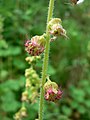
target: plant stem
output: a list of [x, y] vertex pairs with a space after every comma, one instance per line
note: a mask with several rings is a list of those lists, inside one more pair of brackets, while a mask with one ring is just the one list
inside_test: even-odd
[[54, 0], [50, 0], [49, 4], [48, 15], [47, 20], [46, 33], [46, 45], [44, 53], [43, 65], [42, 72], [42, 82], [41, 80], [42, 84], [41, 82], [40, 96], [40, 100], [39, 113], [39, 120], [43, 120], [43, 115], [44, 101], [44, 91], [43, 87], [45, 83], [47, 74], [48, 64], [49, 56], [50, 42], [50, 35], [48, 31], [48, 23], [52, 17], [53, 14]]

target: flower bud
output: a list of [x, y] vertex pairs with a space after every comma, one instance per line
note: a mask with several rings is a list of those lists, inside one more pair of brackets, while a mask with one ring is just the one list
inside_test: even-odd
[[20, 112], [17, 112], [14, 117], [15, 120], [20, 120]]
[[38, 92], [37, 91], [33, 91], [32, 93], [33, 94], [29, 96], [29, 100], [33, 103], [37, 101], [36, 98], [37, 96], [38, 98]]
[[25, 111], [27, 111], [25, 107], [22, 107], [20, 110], [21, 117], [26, 117], [27, 116], [27, 112]]
[[41, 56], [29, 56], [28, 58], [27, 56], [25, 60], [30, 64], [33, 62], [37, 61], [35, 60], [40, 60], [41, 58]]
[[28, 101], [28, 92], [26, 91], [22, 93], [22, 101]]
[[31, 84], [29, 79], [26, 79], [26, 85], [25, 85], [27, 89], [31, 87]]
[[25, 70], [25, 77], [28, 77], [34, 73], [34, 71], [32, 67]]
[[27, 40], [25, 43], [25, 50], [32, 56], [39, 56], [42, 52], [43, 54], [43, 52], [45, 48], [45, 39], [43, 35], [41, 36], [35, 36], [30, 39], [32, 40]]
[[60, 99], [62, 95], [62, 91], [58, 88], [58, 86], [55, 82], [51, 82], [49, 79], [45, 84], [44, 86], [45, 94], [45, 99], [48, 101], [56, 102]]
[[49, 23], [50, 27], [51, 26], [54, 24], [61, 24], [62, 22], [60, 18], [52, 18]]
[[26, 57], [26, 59], [25, 60], [29, 63], [31, 64], [34, 60], [34, 56], [29, 56], [31, 57]]

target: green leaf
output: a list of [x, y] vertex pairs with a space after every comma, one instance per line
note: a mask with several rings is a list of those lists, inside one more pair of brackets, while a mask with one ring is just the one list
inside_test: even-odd
[[[85, 79], [83, 80], [83, 79], [81, 81], [79, 81], [80, 86], [85, 87], [85, 88], [87, 87], [90, 86], [90, 82], [88, 81], [88, 79]], [[86, 87], [85, 86], [86, 86]]]
[[86, 108], [84, 106], [80, 105], [79, 105], [77, 109], [79, 113], [84, 114], [86, 112]]
[[59, 70], [61, 73], [64, 69], [65, 71], [66, 66], [67, 68], [68, 62], [67, 58], [62, 58], [64, 59], [60, 60], [59, 66]]
[[73, 99], [70, 103], [71, 108], [75, 109], [79, 106], [78, 102], [77, 102], [74, 100]]
[[1, 103], [1, 108], [6, 112], [10, 112], [15, 111], [20, 107], [20, 103], [15, 100], [15, 94], [9, 90], [7, 90], [7, 92], [2, 96], [1, 97], [2, 105]]
[[70, 116], [72, 113], [72, 109], [71, 108], [66, 106], [62, 106], [62, 111], [65, 115]]
[[7, 42], [4, 40], [0, 40], [0, 48], [7, 48], [8, 46]]
[[0, 52], [0, 56], [4, 57], [11, 56], [9, 55], [15, 56], [21, 54], [21, 49], [22, 48], [18, 47], [11, 46], [11, 47], [6, 48], [8, 49], [1, 49]]
[[57, 72], [56, 71], [53, 66], [49, 65], [48, 70], [48, 74], [53, 75]]
[[85, 92], [83, 89], [77, 89], [73, 86], [70, 87], [70, 91], [71, 93], [70, 94], [72, 98], [78, 102], [84, 102]]
[[[17, 79], [16, 80], [13, 80], [12, 79], [4, 82], [4, 83], [1, 84], [0, 86], [0, 88], [2, 88], [3, 90], [15, 90], [15, 91], [18, 91], [24, 85], [24, 79], [21, 78], [17, 80]], [[4, 89], [3, 88], [4, 88]]]
[[8, 72], [7, 70], [2, 69], [0, 75], [0, 76], [2, 79], [2, 80], [7, 77], [9, 73]]
[[90, 107], [90, 100], [85, 100], [85, 103], [84, 103], [89, 109]]
[[6, 112], [15, 112], [20, 106], [20, 104], [16, 101], [12, 100], [14, 101], [10, 101], [3, 103], [2, 104], [2, 109]]
[[26, 68], [26, 66], [25, 61], [21, 61], [21, 59], [14, 59], [13, 64], [13, 65], [19, 69], [21, 69], [21, 70]]
[[69, 116], [62, 115], [61, 114], [58, 118], [58, 120], [72, 120], [67, 117]]
[[84, 88], [88, 96], [89, 94], [90, 96], [90, 86]]

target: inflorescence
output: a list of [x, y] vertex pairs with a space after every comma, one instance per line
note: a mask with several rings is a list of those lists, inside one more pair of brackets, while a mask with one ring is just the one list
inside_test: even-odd
[[[38, 91], [39, 88], [40, 90], [41, 82], [40, 84], [40, 79], [33, 67], [33, 62], [37, 60], [35, 59], [39, 59], [40, 61], [40, 55], [44, 52], [46, 44], [46, 37], [47, 37], [45, 33], [43, 35], [39, 36], [37, 35], [31, 38], [31, 40], [26, 40], [25, 45], [24, 43], [25, 47], [25, 51], [30, 55], [31, 55], [31, 57], [27, 57], [26, 60], [30, 65], [31, 67], [25, 70], [26, 83], [24, 92], [22, 94], [22, 99], [21, 97], [22, 102], [22, 106], [20, 110], [15, 114], [14, 119], [17, 120], [21, 120], [22, 118], [27, 116], [26, 105], [25, 107], [25, 102], [32, 103], [37, 102], [35, 101], [38, 96], [39, 96]], [[58, 85], [54, 82], [52, 82], [48, 77], [48, 81], [44, 84], [44, 97], [46, 101], [57, 102], [60, 98], [61, 100], [62, 95], [62, 91], [59, 89]], [[51, 43], [53, 39], [55, 40], [58, 36], [62, 36], [67, 38], [66, 31], [63, 27], [61, 23], [62, 23], [61, 19], [57, 18], [52, 18], [49, 22], [47, 26], [48, 26], [48, 32], [50, 35], [50, 41]]]

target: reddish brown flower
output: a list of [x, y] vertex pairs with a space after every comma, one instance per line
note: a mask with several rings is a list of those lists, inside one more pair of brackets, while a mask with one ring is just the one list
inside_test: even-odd
[[57, 18], [53, 18], [53, 20], [52, 18], [48, 25], [49, 29], [49, 33], [54, 36], [61, 36], [68, 37], [66, 35], [66, 31], [63, 27], [61, 23], [61, 19]]
[[51, 88], [47, 90], [45, 94], [45, 99], [48, 101], [56, 102], [57, 101], [62, 97], [62, 91], [59, 90], [61, 89], [59, 89], [55, 91]]
[[45, 83], [44, 87], [45, 91], [45, 99], [48, 101], [57, 102], [62, 96], [62, 92], [58, 87], [58, 85], [54, 82], [52, 82], [49, 80]]
[[27, 40], [25, 43], [25, 50], [32, 56], [37, 56], [41, 54], [41, 52], [42, 54], [45, 48], [45, 40], [43, 36], [35, 36], [30, 39], [32, 40]]

